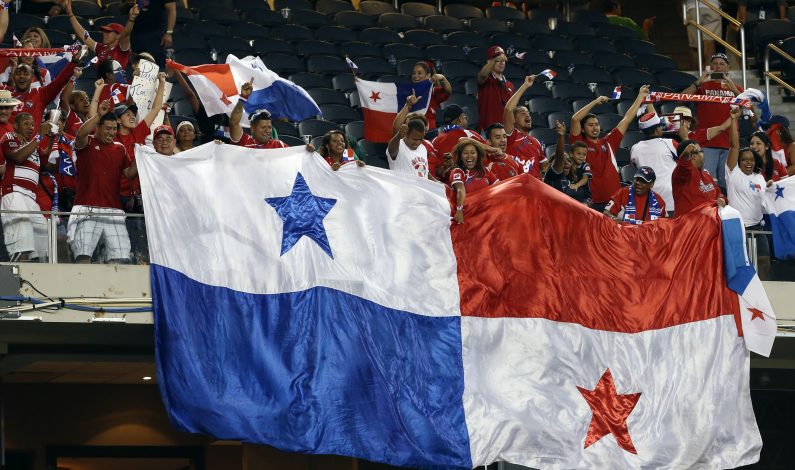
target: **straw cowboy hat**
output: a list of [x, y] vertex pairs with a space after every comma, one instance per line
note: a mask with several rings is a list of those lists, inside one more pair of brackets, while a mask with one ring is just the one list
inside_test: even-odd
[[4, 107], [17, 106], [22, 102], [14, 98], [9, 90], [0, 90], [0, 107]]

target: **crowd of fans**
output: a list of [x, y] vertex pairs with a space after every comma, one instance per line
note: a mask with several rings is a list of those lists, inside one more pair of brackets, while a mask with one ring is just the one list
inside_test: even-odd
[[[465, 224], [466, 197], [498, 182], [526, 173], [621, 224], [639, 224], [685, 214], [705, 204], [732, 205], [740, 211], [748, 229], [763, 229], [762, 206], [765, 188], [774, 181], [795, 173], [795, 146], [784, 117], [772, 119], [766, 132], [757, 128], [755, 114], [744, 132], [741, 110], [727, 104], [705, 103], [675, 108], [678, 129], [668, 129], [669, 120], [648, 103], [649, 86], [642, 86], [621, 120], [611, 129], [603, 129], [595, 109], [612, 98], [598, 96], [574, 113], [569, 122], [555, 122], [556, 142], [541, 142], [531, 135], [533, 117], [522, 99], [540, 76], [529, 74], [517, 88], [504, 74], [509, 57], [501, 46], [491, 46], [476, 79], [478, 90], [478, 128], [472, 128], [464, 108], [454, 104], [442, 106], [452, 93], [452, 85], [431, 61], [417, 61], [410, 76], [413, 83], [432, 81], [431, 103], [424, 114], [409, 112], [421, 97], [409, 96], [393, 123], [393, 135], [385, 151], [390, 170], [447, 184], [455, 201], [453, 221]], [[93, 40], [72, 12], [71, 1], [57, 2], [89, 54], [72, 53], [72, 62], [52, 77], [37, 57], [0, 58], [5, 85], [0, 90], [0, 125], [4, 170], [0, 203], [5, 248], [11, 261], [47, 259], [47, 216], [24, 214], [15, 211], [71, 211], [62, 225], [74, 261], [140, 262], [148, 258], [143, 217], [122, 217], [143, 212], [135, 158], [135, 145], [150, 145], [161, 155], [175, 155], [216, 137], [199, 98], [179, 71], [161, 72], [151, 110], [142, 117], [130, 96], [125, 73], [128, 63], [135, 77], [143, 60], [162, 65], [174, 26], [174, 1], [148, 2], [146, 10], [130, 1], [125, 25], [114, 23], [102, 26], [102, 41]], [[253, 91], [252, 82], [244, 84], [228, 121], [228, 143], [265, 150], [287, 146], [275, 131], [271, 114], [265, 109], [248, 116], [249, 130], [242, 128], [243, 103]], [[710, 56], [710, 69], [682, 92], [701, 95], [733, 97], [745, 91], [730, 79], [729, 58], [721, 52]], [[345, 164], [366, 165], [343, 131], [334, 129], [321, 138], [317, 149], [307, 142], [308, 150], [317, 152], [335, 171]], [[152, 129], [165, 101], [165, 81], [172, 80], [188, 98], [198, 122], [183, 120], [173, 129], [168, 120]], [[631, 125], [636, 124], [646, 137], [631, 148], [631, 174], [622, 175], [615, 159], [618, 148]], [[31, 28], [22, 35], [20, 48], [50, 48], [46, 30]], [[84, 67], [97, 67], [93, 95], [73, 89]], [[757, 247], [763, 277], [771, 256], [766, 240]], [[6, 33], [9, 0], [0, 0], [0, 36]], [[788, 168], [772, 156], [773, 140], [783, 144]], [[622, 21], [619, 2], [610, 2], [614, 9], [607, 14]], [[147, 29], [136, 39], [137, 22], [146, 17]], [[646, 35], [653, 18], [637, 30]], [[64, 171], [64, 163], [73, 165], [75, 171]], [[743, 136], [750, 145], [739, 148]]]

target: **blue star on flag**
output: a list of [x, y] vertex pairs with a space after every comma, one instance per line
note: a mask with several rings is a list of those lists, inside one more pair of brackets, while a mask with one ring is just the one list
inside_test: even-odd
[[300, 171], [296, 177], [291, 194], [285, 197], [266, 198], [265, 201], [274, 208], [283, 221], [283, 230], [281, 252], [282, 256], [294, 246], [302, 237], [306, 236], [314, 240], [333, 260], [333, 256], [324, 226], [322, 221], [338, 200], [316, 196], [312, 193]]
[[784, 187], [782, 187], [778, 185], [777, 184], [775, 190], [776, 194], [774, 200], [776, 200], [779, 198], [783, 198]]

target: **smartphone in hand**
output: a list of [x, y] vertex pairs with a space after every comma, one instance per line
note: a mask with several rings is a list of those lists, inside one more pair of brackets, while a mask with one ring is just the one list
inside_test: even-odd
[[722, 72], [712, 72], [710, 75], [710, 79], [715, 80], [722, 80], [726, 78], [726, 74]]

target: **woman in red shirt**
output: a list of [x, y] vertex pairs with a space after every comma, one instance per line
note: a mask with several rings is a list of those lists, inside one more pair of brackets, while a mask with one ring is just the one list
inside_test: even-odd
[[448, 183], [456, 193], [456, 212], [454, 218], [456, 222], [463, 223], [463, 211], [464, 201], [467, 193], [474, 193], [499, 181], [494, 175], [483, 167], [483, 161], [486, 155], [480, 144], [470, 138], [461, 138], [452, 151], [453, 160], [457, 166], [452, 169], [448, 176]]
[[420, 61], [415, 64], [412, 73], [412, 83], [418, 83], [429, 80], [434, 84], [433, 89], [426, 115], [428, 122], [428, 130], [436, 129], [436, 112], [440, 109], [441, 103], [447, 100], [452, 92], [452, 88], [450, 82], [441, 74], [436, 73], [435, 68], [430, 61]]

